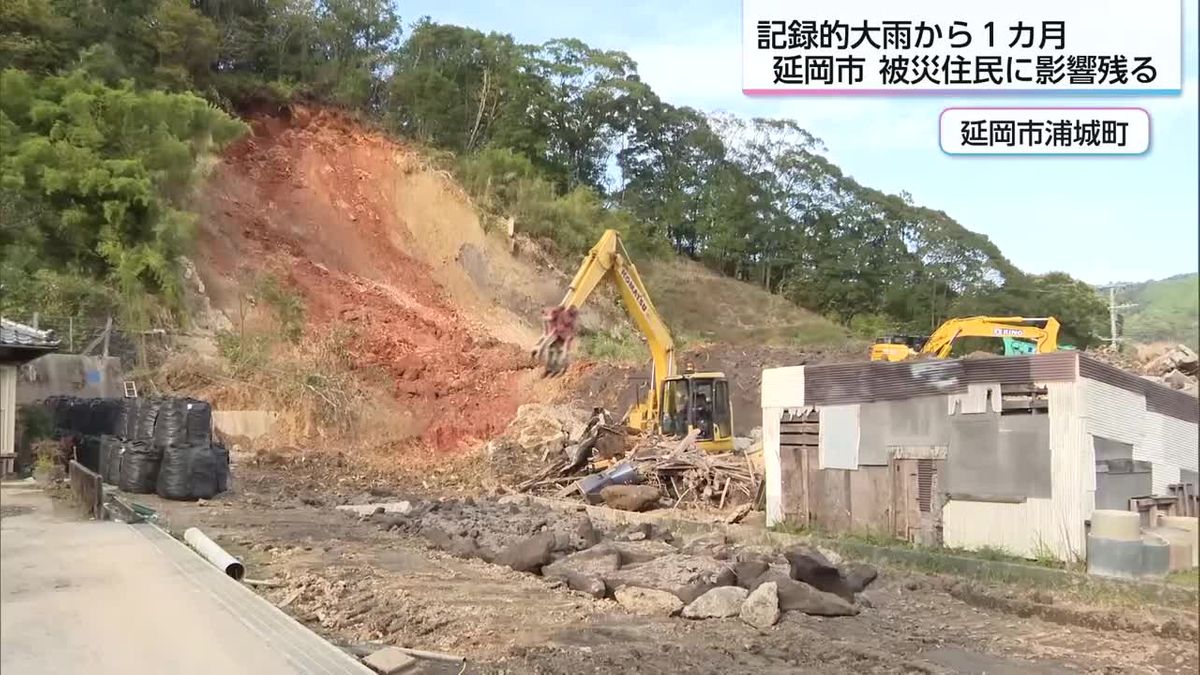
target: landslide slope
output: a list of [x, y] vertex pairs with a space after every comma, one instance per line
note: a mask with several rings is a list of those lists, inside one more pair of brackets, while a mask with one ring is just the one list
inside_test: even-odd
[[512, 417], [533, 374], [523, 350], [536, 339], [537, 329], [524, 317], [555, 300], [559, 286], [507, 254], [502, 243], [486, 236], [469, 204], [447, 177], [425, 166], [420, 154], [333, 112], [295, 108], [288, 117], [251, 117], [252, 134], [228, 150], [214, 168], [196, 208], [202, 212], [195, 261], [211, 303], [231, 318], [237, 314], [252, 279], [268, 271], [299, 293], [305, 303], [307, 331], [347, 330], [351, 359], [365, 377], [385, 377], [401, 412], [411, 418], [411, 431], [436, 449], [454, 449], [495, 435]]
[[[268, 272], [299, 294], [305, 307], [305, 332], [317, 336], [343, 330], [350, 359], [361, 376], [387, 389], [396, 405], [376, 414], [407, 417], [410, 434], [439, 451], [470, 447], [499, 433], [524, 401], [590, 397], [614, 406], [625, 402], [608, 399], [634, 385], [626, 375], [642, 371], [580, 364], [567, 379], [541, 382], [526, 352], [540, 334], [539, 310], [560, 300], [575, 267], [555, 268], [535, 249], [515, 247], [503, 234], [486, 234], [469, 199], [449, 175], [430, 166], [420, 150], [373, 131], [334, 111], [296, 107], [283, 116], [250, 116], [251, 134], [225, 152], [212, 170], [195, 208], [202, 214], [194, 259], [209, 301], [235, 323], [255, 279]], [[745, 351], [727, 346], [784, 343], [771, 361], [782, 363], [811, 361], [813, 341], [839, 342], [846, 334], [831, 323], [752, 286], [717, 275], [692, 262], [670, 261], [640, 262], [657, 305], [680, 337], [721, 346], [715, 352], [739, 355], [710, 365], [733, 371], [761, 366], [744, 362]], [[585, 316], [584, 325], [598, 328], [625, 321], [611, 294], [597, 298]], [[757, 372], [749, 372], [741, 387], [749, 411], [757, 398]]]

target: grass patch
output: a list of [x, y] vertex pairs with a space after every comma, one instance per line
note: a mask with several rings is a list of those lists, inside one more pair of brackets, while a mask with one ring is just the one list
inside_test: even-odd
[[581, 345], [583, 353], [593, 360], [620, 363], [632, 363], [644, 361], [649, 358], [649, 352], [645, 343], [637, 336], [623, 327], [618, 327], [608, 331], [601, 331], [589, 333], [582, 336]]
[[1169, 573], [1166, 578], [1166, 582], [1172, 584], [1181, 586], [1196, 590], [1200, 590], [1200, 569], [1195, 568], [1188, 570], [1179, 570]]

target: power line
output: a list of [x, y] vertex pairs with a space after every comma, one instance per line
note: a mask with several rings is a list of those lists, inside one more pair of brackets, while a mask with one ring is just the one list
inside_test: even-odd
[[1135, 307], [1137, 304], [1131, 303], [1118, 305], [1116, 302], [1116, 290], [1129, 284], [1112, 284], [1107, 287], [1109, 294], [1110, 336], [1102, 339], [1108, 340], [1111, 347], [1115, 350], [1122, 339], [1118, 334], [1117, 322], [1118, 310]]

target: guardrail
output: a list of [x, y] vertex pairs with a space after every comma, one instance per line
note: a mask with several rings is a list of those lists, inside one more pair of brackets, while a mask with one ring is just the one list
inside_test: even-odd
[[103, 520], [103, 482], [101, 476], [72, 459], [69, 466], [69, 481], [72, 492], [84, 513], [88, 513], [98, 520]]

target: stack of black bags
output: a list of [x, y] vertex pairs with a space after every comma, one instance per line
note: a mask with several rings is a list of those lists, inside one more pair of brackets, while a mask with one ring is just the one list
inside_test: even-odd
[[189, 398], [168, 398], [82, 399], [71, 397], [54, 397], [45, 401], [59, 433], [81, 435], [77, 453], [80, 463], [100, 474], [105, 481], [131, 493], [156, 493], [165, 498], [179, 500], [210, 498], [228, 489], [229, 477], [229, 454], [224, 447], [213, 441], [211, 431], [212, 409], [207, 402]]

